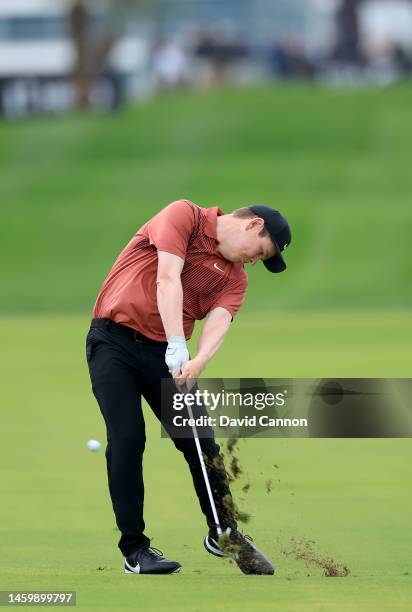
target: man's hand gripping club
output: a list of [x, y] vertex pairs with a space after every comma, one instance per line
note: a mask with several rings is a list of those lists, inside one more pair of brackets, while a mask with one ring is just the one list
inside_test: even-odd
[[185, 338], [180, 336], [171, 336], [169, 339], [165, 357], [166, 364], [173, 378], [175, 378], [180, 375], [185, 365], [190, 359], [189, 353], [186, 346]]

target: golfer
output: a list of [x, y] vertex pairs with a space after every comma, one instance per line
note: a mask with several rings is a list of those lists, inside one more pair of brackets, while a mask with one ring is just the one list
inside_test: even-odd
[[[109, 489], [117, 525], [121, 533], [119, 547], [124, 557], [125, 572], [136, 574], [172, 574], [182, 569], [178, 562], [169, 560], [151, 546], [146, 534], [143, 515], [144, 493], [142, 462], [145, 445], [145, 426], [141, 403], [143, 396], [158, 419], [167, 427], [162, 410], [161, 380], [165, 379], [174, 389], [187, 379], [197, 379], [220, 346], [243, 301], [247, 287], [247, 274], [243, 266], [262, 260], [269, 272], [279, 273], [286, 268], [281, 252], [290, 244], [291, 234], [287, 220], [277, 211], [264, 205], [252, 205], [225, 215], [219, 207], [203, 208], [183, 198], [167, 206], [140, 228], [120, 254], [98, 294], [86, 343], [86, 352], [92, 387], [107, 427], [107, 444], [106, 455]], [[237, 530], [236, 515], [222, 458], [211, 428], [209, 434], [199, 439], [220, 524], [231, 547], [224, 546], [219, 538], [193, 435], [186, 437], [171, 437], [177, 449], [182, 452], [191, 472], [196, 493], [208, 526], [204, 544], [207, 551], [219, 557], [232, 556], [245, 574], [273, 574], [274, 570], [268, 559]], [[190, 357], [185, 343], [191, 337], [195, 322], [205, 318], [196, 354]], [[162, 501], [162, 511], [167, 521], [167, 497]]]

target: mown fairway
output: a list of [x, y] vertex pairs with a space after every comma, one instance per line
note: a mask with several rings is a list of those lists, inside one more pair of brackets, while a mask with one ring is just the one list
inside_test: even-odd
[[[2, 357], [3, 387], [1, 544], [2, 589], [76, 589], [80, 609], [219, 610], [334, 610], [351, 609], [408, 610], [412, 595], [409, 524], [412, 501], [410, 482], [411, 440], [359, 440], [273, 439], [247, 440], [239, 442], [239, 458], [247, 473], [234, 488], [239, 506], [252, 514], [252, 522], [244, 527], [274, 560], [279, 570], [276, 577], [244, 577], [228, 562], [210, 557], [202, 548], [204, 526], [186, 466], [169, 440], [161, 439], [159, 427], [147, 407], [148, 441], [145, 463], [147, 492], [146, 501], [147, 526], [154, 545], [180, 560], [185, 568], [180, 576], [154, 577], [123, 576], [121, 572], [121, 558], [116, 549], [117, 536], [107, 493], [103, 452], [92, 454], [85, 447], [88, 438], [104, 439], [104, 428], [91, 392], [83, 354], [83, 339], [87, 317], [44, 316], [3, 319], [0, 335], [10, 350]], [[254, 376], [331, 375], [336, 372], [349, 376], [360, 375], [361, 362], [352, 353], [346, 333], [353, 328], [362, 353], [366, 375], [410, 375], [410, 365], [405, 363], [412, 336], [412, 324], [403, 314], [391, 321], [391, 341], [379, 337], [379, 323], [341, 314], [333, 328], [314, 316], [285, 314], [281, 333], [269, 337], [281, 344], [292, 337], [292, 345], [278, 358], [262, 362], [271, 352], [260, 350], [261, 333], [249, 347], [250, 366], [238, 358], [245, 344], [239, 335], [228, 342], [207, 374], [211, 375]], [[351, 574], [344, 578], [325, 578], [321, 569], [296, 558], [309, 544], [310, 548], [350, 568]], [[250, 338], [256, 322], [253, 316], [244, 316], [239, 327]], [[270, 328], [271, 315], [261, 315], [261, 325]], [[241, 492], [241, 485], [252, 483], [247, 496]], [[272, 492], [266, 493], [266, 480], [273, 480]], [[316, 336], [316, 351], [307, 340]], [[390, 360], [378, 358], [386, 349]]]
[[[4, 270], [0, 287], [2, 400], [0, 540], [0, 589], [76, 589], [80, 609], [202, 610], [231, 611], [244, 610], [409, 610], [412, 596], [410, 470], [412, 445], [409, 439], [365, 440], [266, 439], [239, 441], [239, 458], [247, 474], [233, 487], [240, 507], [253, 515], [246, 529], [279, 568], [275, 578], [242, 576], [234, 565], [209, 556], [202, 548], [204, 526], [186, 466], [169, 441], [160, 438], [159, 426], [146, 406], [148, 440], [145, 458], [147, 532], [156, 547], [183, 563], [182, 575], [162, 577], [123, 576], [107, 488], [103, 453], [92, 454], [85, 447], [88, 438], [105, 439], [103, 423], [91, 391], [84, 356], [84, 341], [94, 297], [117, 253], [144, 220], [172, 200], [183, 196], [208, 207], [217, 203], [226, 211], [251, 202], [266, 202], [289, 214], [295, 238], [287, 257], [289, 271], [278, 278], [269, 277], [260, 266], [250, 271], [250, 291], [221, 351], [204, 374], [210, 377], [411, 377], [412, 350], [410, 217], [411, 88], [397, 88], [387, 91], [352, 93], [297, 89], [274, 89], [167, 97], [129, 109], [114, 117], [71, 117], [0, 125], [0, 247]], [[306, 547], [351, 569], [349, 577], [327, 579], [320, 568], [298, 558]], [[252, 485], [246, 495], [240, 491], [247, 478]], [[266, 492], [266, 480], [273, 480], [271, 493]]]

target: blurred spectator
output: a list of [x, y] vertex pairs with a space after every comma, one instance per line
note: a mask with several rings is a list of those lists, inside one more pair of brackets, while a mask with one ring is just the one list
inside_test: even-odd
[[274, 46], [270, 53], [270, 64], [271, 70], [277, 77], [285, 79], [313, 79], [316, 75], [316, 64], [308, 57], [302, 44], [296, 37], [290, 37], [282, 43]]
[[152, 55], [152, 62], [153, 76], [157, 87], [161, 89], [168, 89], [188, 85], [190, 81], [191, 70], [190, 67], [190, 60], [188, 54], [182, 45], [170, 38], [163, 37], [157, 41], [154, 47]]
[[392, 57], [395, 69], [396, 69], [400, 76], [406, 78], [412, 75], [412, 62], [411, 57], [409, 57], [404, 48], [400, 44], [396, 43], [392, 45]]
[[249, 53], [247, 46], [241, 40], [227, 25], [215, 26], [213, 33], [204, 30], [199, 32], [197, 42], [194, 49], [195, 56], [206, 61], [210, 67], [210, 83], [217, 85], [224, 83], [229, 77], [230, 70], [239, 63], [239, 61], [248, 57]]
[[395, 82], [401, 78], [408, 78], [412, 72], [412, 62], [410, 58], [403, 47], [398, 43], [382, 39], [384, 40], [369, 42], [365, 47], [365, 54], [367, 61], [365, 73], [365, 78], [371, 78], [374, 82], [385, 85]]

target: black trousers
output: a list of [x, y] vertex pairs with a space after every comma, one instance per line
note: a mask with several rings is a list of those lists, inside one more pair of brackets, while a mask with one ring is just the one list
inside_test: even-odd
[[[142, 463], [146, 437], [141, 402], [142, 395], [168, 432], [168, 409], [161, 411], [161, 379], [169, 379], [172, 390], [177, 391], [165, 363], [166, 343], [156, 343], [126, 327], [114, 323], [107, 319], [94, 319], [86, 339], [86, 353], [93, 391], [106, 424], [107, 436], [106, 458], [109, 489], [117, 525], [121, 533], [119, 547], [125, 557], [150, 541], [144, 533], [145, 525], [143, 516], [144, 490]], [[230, 526], [236, 528], [233, 506], [228, 480], [218, 446], [210, 428], [210, 436], [200, 438], [200, 445], [203, 453], [220, 523], [224, 527]], [[196, 493], [209, 528], [213, 528], [215, 524], [193, 436], [187, 438], [175, 437], [171, 434], [175, 447], [182, 452], [191, 472]]]

